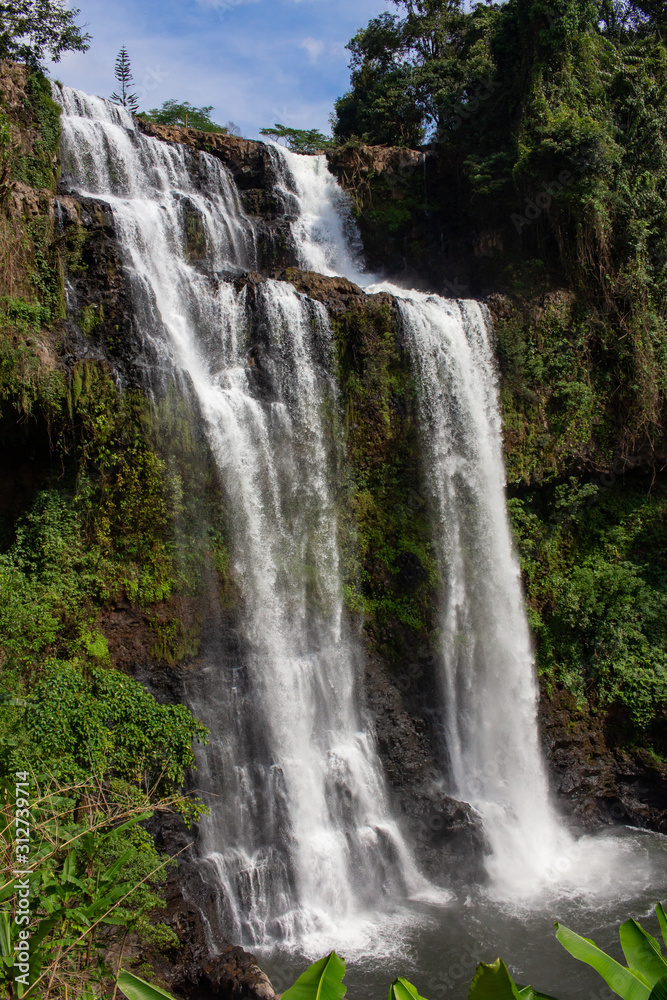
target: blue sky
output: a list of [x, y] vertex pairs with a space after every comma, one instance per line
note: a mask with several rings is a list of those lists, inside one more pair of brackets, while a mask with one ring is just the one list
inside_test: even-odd
[[123, 43], [128, 50], [143, 111], [155, 107], [171, 97], [199, 106], [212, 104], [215, 122], [235, 121], [247, 137], [256, 138], [260, 127], [277, 122], [299, 128], [315, 127], [329, 132], [328, 118], [335, 99], [349, 87], [347, 40], [372, 17], [384, 11], [398, 9], [388, 0], [77, 0], [82, 12], [78, 23], [87, 22], [93, 41], [87, 54], [67, 54], [50, 72], [65, 84], [106, 97], [116, 87], [113, 72], [116, 54]]

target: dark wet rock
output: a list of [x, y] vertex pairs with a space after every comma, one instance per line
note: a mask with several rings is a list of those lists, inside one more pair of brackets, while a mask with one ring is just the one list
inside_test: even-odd
[[215, 998], [254, 1000], [274, 1000], [275, 994], [269, 979], [258, 966], [255, 957], [244, 950], [213, 934], [208, 916], [214, 913], [217, 905], [216, 893], [203, 876], [203, 870], [196, 862], [195, 831], [187, 831], [178, 817], [170, 816], [162, 819], [153, 830], [157, 848], [173, 856], [182, 851], [178, 869], [168, 876], [164, 892], [166, 906], [155, 914], [156, 919], [170, 927], [179, 938], [180, 946], [167, 954], [159, 953], [147, 955], [155, 971], [170, 990], [186, 1000], [211, 1000]]
[[[237, 186], [242, 192], [251, 191], [267, 192], [269, 197], [275, 186], [275, 169], [270, 147], [266, 144], [220, 133], [212, 133], [184, 127], [159, 125], [137, 117], [136, 122], [141, 132], [151, 137], [185, 146], [192, 149], [208, 153], [223, 162], [233, 176]], [[275, 209], [280, 208], [276, 202]]]
[[633, 751], [615, 747], [609, 737], [609, 720], [588, 710], [582, 710], [569, 692], [559, 689], [550, 692], [543, 685], [540, 706], [540, 729], [554, 789], [559, 805], [576, 828], [589, 831], [604, 825], [626, 824], [667, 834], [667, 765], [645, 749]]
[[484, 880], [483, 860], [488, 848], [479, 814], [469, 804], [455, 800], [443, 792], [443, 776], [446, 768], [442, 735], [438, 730], [436, 717], [429, 710], [435, 699], [434, 683], [436, 664], [430, 657], [416, 655], [405, 661], [400, 673], [396, 677], [386, 661], [379, 657], [370, 658], [366, 670], [366, 691], [368, 706], [375, 724], [377, 746], [396, 806], [402, 814], [409, 841], [415, 845], [417, 857], [429, 877], [446, 883]]
[[78, 358], [107, 360], [125, 384], [137, 385], [145, 383], [144, 373], [148, 365], [155, 360], [146, 346], [144, 331], [137, 328], [137, 319], [131, 303], [131, 286], [116, 233], [114, 217], [110, 206], [102, 201], [60, 194], [56, 204], [61, 233], [60, 240], [66, 251], [66, 292], [68, 300], [68, 343]]
[[410, 552], [401, 553], [397, 561], [399, 569], [399, 578], [402, 585], [407, 589], [414, 588], [427, 579], [427, 573], [417, 555]]

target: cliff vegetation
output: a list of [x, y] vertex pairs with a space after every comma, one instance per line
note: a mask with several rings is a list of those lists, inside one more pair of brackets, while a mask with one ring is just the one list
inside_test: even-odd
[[549, 691], [564, 685], [617, 746], [641, 745], [664, 757], [667, 702], [667, 624], [662, 553], [665, 549], [665, 375], [667, 358], [666, 301], [667, 121], [664, 115], [667, 59], [663, 5], [529, 0], [477, 5], [470, 13], [460, 3], [397, 0], [398, 13], [376, 17], [350, 41], [352, 87], [338, 102], [334, 133], [341, 145], [328, 156], [333, 169], [352, 193], [370, 263], [427, 282], [447, 295], [486, 295], [493, 313], [501, 383], [511, 513], [520, 548], [539, 661]]

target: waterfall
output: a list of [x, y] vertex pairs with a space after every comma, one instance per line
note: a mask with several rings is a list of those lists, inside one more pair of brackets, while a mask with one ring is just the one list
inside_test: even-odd
[[425, 475], [432, 508], [438, 560], [444, 583], [440, 618], [441, 704], [450, 768], [449, 793], [474, 805], [482, 817], [492, 852], [486, 863], [495, 888], [501, 895], [529, 893], [544, 883], [563, 877], [557, 865], [575, 854], [574, 842], [561, 827], [550, 800], [545, 768], [538, 743], [537, 718], [538, 697], [530, 635], [523, 604], [519, 567], [513, 550], [506, 508], [500, 412], [488, 314], [477, 302], [457, 302], [399, 287], [362, 272], [355, 244], [348, 241], [349, 216], [338, 207], [343, 196], [322, 157], [302, 157], [275, 146], [275, 155], [283, 165], [280, 189], [298, 214], [292, 227], [303, 267], [344, 275], [372, 292], [385, 291], [395, 296], [416, 379]]
[[488, 317], [478, 303], [449, 301], [412, 292], [398, 303], [413, 360], [425, 457], [425, 476], [431, 500], [438, 560], [445, 581], [440, 620], [441, 692], [453, 795], [472, 803], [481, 814], [493, 853], [486, 863], [496, 887], [514, 894], [541, 881], [569, 842], [553, 811], [538, 740], [537, 721], [538, 696], [530, 636], [524, 609], [519, 567], [512, 548], [505, 498], [500, 413]]
[[[127, 111], [64, 87], [53, 88], [62, 108], [62, 167], [64, 188], [111, 205], [133, 295], [135, 320], [147, 344], [190, 391], [219, 471], [231, 530], [231, 558], [241, 593], [239, 649], [235, 655], [213, 651], [193, 690], [193, 708], [211, 729], [211, 743], [201, 763], [199, 780], [210, 792], [211, 817], [203, 824], [201, 845], [227, 935], [246, 945], [305, 940], [310, 935], [358, 937], [367, 914], [375, 920], [407, 898], [428, 896], [431, 888], [418, 871], [389, 808], [382, 773], [368, 725], [359, 708], [357, 657], [343, 611], [335, 499], [337, 396], [330, 365], [332, 331], [326, 310], [281, 281], [265, 281], [250, 290], [231, 278], [256, 266], [256, 235], [228, 169], [216, 158], [141, 135]], [[205, 260], [189, 260], [187, 226], [194, 217], [205, 239]]]
[[[198, 779], [211, 810], [200, 833], [201, 872], [214, 891], [219, 926], [238, 944], [291, 944], [319, 957], [330, 946], [382, 951], [383, 927], [415, 919], [405, 900], [440, 904], [452, 897], [424, 880], [392, 812], [359, 685], [361, 658], [343, 606], [335, 484], [339, 475], [339, 394], [332, 372], [333, 331], [327, 310], [283, 281], [255, 279], [261, 240], [228, 168], [212, 155], [146, 137], [123, 108], [56, 85], [53, 96], [62, 106], [62, 188], [111, 206], [132, 300], [133, 322], [155, 364], [155, 385], [168, 377], [177, 384], [205, 434], [221, 483], [220, 503], [229, 524], [231, 562], [239, 595], [234, 611], [235, 639], [223, 630], [207, 644], [204, 663], [189, 683], [189, 704], [211, 730], [211, 744], [200, 756]], [[619, 865], [598, 841], [574, 840], [562, 828], [551, 803], [537, 735], [537, 691], [532, 649], [506, 511], [500, 415], [489, 318], [483, 306], [399, 288], [365, 272], [349, 201], [327, 169], [325, 157], [302, 157], [272, 146], [277, 194], [283, 201], [301, 268], [349, 278], [368, 290], [392, 293], [413, 367], [435, 549], [443, 582], [440, 621], [440, 711], [446, 735], [449, 793], [477, 807], [492, 850], [487, 862], [491, 891], [502, 898], [531, 895], [545, 886], [608, 885]]]

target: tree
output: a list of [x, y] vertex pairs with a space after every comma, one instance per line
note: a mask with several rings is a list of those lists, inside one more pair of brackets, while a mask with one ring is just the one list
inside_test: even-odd
[[424, 133], [424, 111], [416, 89], [413, 70], [408, 60], [409, 48], [404, 30], [404, 23], [396, 16], [385, 13], [371, 20], [366, 28], [357, 33], [347, 46], [351, 53], [352, 90], [337, 102], [334, 135], [342, 140], [354, 136], [372, 143], [414, 146], [422, 141]]
[[459, 0], [393, 0], [407, 12], [404, 18], [384, 13], [374, 19], [347, 44], [351, 54], [352, 90], [336, 103], [335, 135], [342, 139], [355, 136], [372, 143], [416, 146], [426, 137], [440, 139], [460, 124], [460, 113], [470, 101], [485, 99], [490, 92], [493, 63], [489, 50], [491, 28], [497, 16], [497, 8], [480, 5], [471, 13], [465, 13]]
[[174, 99], [169, 99], [163, 103], [162, 107], [150, 110], [142, 116], [153, 123], [171, 126], [184, 126], [203, 131], [227, 134], [228, 128], [217, 124], [211, 120], [210, 114], [213, 109], [213, 105], [198, 107], [193, 106], [188, 102], [178, 102]]
[[0, 3], [0, 57], [25, 62], [32, 66], [39, 66], [47, 54], [55, 63], [59, 61], [62, 54], [68, 51], [88, 51], [91, 36], [74, 23], [80, 9], [67, 7], [62, 0], [7, 0]]
[[112, 94], [110, 100], [114, 103], [126, 108], [133, 114], [137, 114], [139, 109], [139, 102], [136, 93], [130, 91], [131, 86], [134, 84], [128, 53], [123, 45], [116, 58], [115, 71], [115, 77], [119, 85], [119, 91]]
[[305, 130], [292, 128], [276, 123], [274, 127], [260, 129], [260, 134], [272, 137], [277, 140], [284, 139], [288, 148], [295, 152], [307, 154], [315, 154], [336, 145], [334, 141], [317, 130]]

